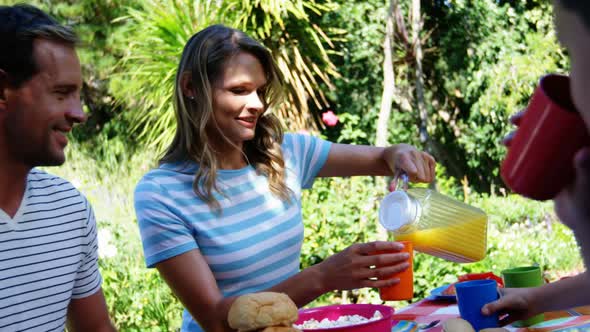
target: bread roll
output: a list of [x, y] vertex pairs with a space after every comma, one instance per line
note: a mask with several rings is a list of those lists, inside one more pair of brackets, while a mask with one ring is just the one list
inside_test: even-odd
[[473, 328], [470, 323], [463, 319], [459, 318], [453, 318], [446, 320], [443, 324], [443, 332], [476, 332]]
[[291, 327], [298, 317], [298, 311], [296, 306], [290, 298], [286, 294], [271, 292], [262, 292], [243, 295], [237, 298], [232, 305], [228, 313], [228, 322], [231, 328], [244, 332], [257, 330], [269, 327], [276, 327], [278, 326]]

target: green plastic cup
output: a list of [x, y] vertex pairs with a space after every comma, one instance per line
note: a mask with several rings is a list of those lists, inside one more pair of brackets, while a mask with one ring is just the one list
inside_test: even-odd
[[[525, 267], [519, 267], [507, 269], [502, 272], [505, 288], [518, 288], [537, 287], [543, 285], [544, 281], [540, 267], [536, 266], [529, 266]], [[513, 323], [514, 326], [519, 327], [530, 326], [544, 321], [544, 314], [540, 314], [527, 319]]]

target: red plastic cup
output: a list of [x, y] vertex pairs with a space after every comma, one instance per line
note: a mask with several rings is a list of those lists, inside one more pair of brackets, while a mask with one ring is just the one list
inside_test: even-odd
[[515, 192], [523, 196], [537, 200], [546, 200], [554, 198], [562, 189], [574, 179], [573, 159], [577, 151], [586, 146], [590, 146], [590, 137], [580, 115], [575, 108], [570, 95], [570, 84], [568, 76], [551, 74], [541, 78], [540, 83], [533, 95], [525, 113], [521, 120], [517, 131], [508, 149], [507, 155], [501, 166], [501, 176], [506, 185]]
[[469, 273], [461, 275], [458, 276], [458, 280], [459, 282], [476, 280], [493, 280], [497, 282], [499, 288], [500, 287], [504, 287], [504, 283], [502, 278], [496, 275], [492, 272], [485, 272], [481, 273]]
[[[407, 269], [403, 271], [390, 276], [389, 279], [394, 278], [399, 278], [400, 282], [391, 286], [379, 288], [380, 298], [384, 301], [409, 300], [413, 299], [413, 247], [412, 242], [406, 241], [396, 241], [403, 244], [405, 248], [398, 252], [404, 252], [409, 253], [410, 257], [408, 258], [408, 262], [410, 265]], [[399, 251], [381, 251], [377, 253], [396, 253]]]

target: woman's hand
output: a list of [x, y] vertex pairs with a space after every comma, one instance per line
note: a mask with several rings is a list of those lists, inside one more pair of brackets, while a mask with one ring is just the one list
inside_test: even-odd
[[396, 170], [401, 170], [407, 174], [411, 182], [422, 182], [429, 183], [433, 181], [435, 177], [436, 160], [429, 154], [418, 150], [413, 146], [406, 144], [397, 144], [384, 150], [384, 158], [387, 163], [394, 174]]
[[[342, 251], [328, 258], [321, 263], [315, 266], [320, 275], [320, 282], [324, 291], [339, 290], [347, 290], [368, 287], [372, 287], [379, 288], [395, 284], [399, 282], [399, 278], [385, 279], [392, 275], [398, 273], [407, 269], [410, 265], [407, 261], [409, 257], [408, 253], [400, 252], [403, 248], [403, 244], [395, 242], [376, 241], [368, 243], [354, 244]], [[377, 252], [388, 251], [393, 253], [379, 253]]]
[[531, 295], [533, 288], [502, 288], [498, 290], [502, 294], [501, 298], [484, 306], [481, 311], [483, 315], [490, 315], [497, 312], [501, 318], [500, 325], [505, 325], [513, 322], [531, 317], [538, 314], [535, 303], [531, 299]]

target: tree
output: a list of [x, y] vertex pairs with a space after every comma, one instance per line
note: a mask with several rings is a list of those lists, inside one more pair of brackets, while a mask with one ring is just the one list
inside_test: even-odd
[[331, 77], [337, 77], [335, 67], [328, 56], [332, 43], [327, 33], [314, 22], [323, 13], [335, 9], [329, 0], [320, 4], [312, 0], [279, 1], [275, 0], [245, 1], [239, 0], [212, 1], [172, 0], [146, 0], [141, 9], [130, 9], [128, 16], [120, 19], [130, 22], [136, 33], [127, 36], [126, 44], [130, 46], [121, 63], [121, 73], [113, 83], [118, 99], [128, 103], [131, 110], [131, 117], [141, 140], [160, 151], [170, 142], [175, 130], [174, 110], [171, 100], [176, 67], [185, 42], [196, 32], [211, 24], [220, 23], [239, 28], [260, 41], [271, 51], [287, 84], [287, 97], [283, 107], [277, 111], [290, 130], [316, 127], [315, 116], [307, 101], [312, 100], [316, 109], [327, 107], [328, 103], [320, 86], [320, 82], [331, 88]]
[[423, 55], [421, 37], [422, 25], [420, 0], [412, 0], [412, 41], [414, 46], [415, 62], [415, 95], [416, 105], [419, 115], [419, 135], [421, 143], [428, 148], [429, 146], [428, 121], [428, 113], [426, 109], [424, 93], [424, 82], [422, 64]]
[[564, 69], [566, 65], [561, 49], [556, 41], [551, 21], [551, 4], [547, 1], [535, 1], [525, 0], [498, 2], [485, 0], [453, 1], [438, 0], [422, 3], [425, 15], [425, 29], [434, 33], [426, 40], [428, 48], [436, 48], [436, 53], [424, 58], [425, 75], [428, 79], [425, 90], [431, 95], [429, 106], [432, 135], [441, 147], [437, 150], [445, 153], [444, 158], [438, 158], [453, 176], [460, 179], [466, 177], [477, 192], [487, 192], [502, 185], [498, 170], [506, 151], [500, 142], [501, 138], [512, 129], [508, 121], [510, 115], [525, 107], [540, 76], [546, 73]]
[[377, 146], [386, 146], [388, 141], [387, 137], [388, 131], [387, 129], [392, 108], [393, 97], [396, 93], [395, 86], [395, 77], [393, 65], [394, 32], [395, 26], [394, 15], [394, 11], [397, 5], [397, 0], [390, 0], [386, 21], [386, 26], [383, 45], [384, 58], [383, 59], [383, 90], [379, 115], [377, 122], [376, 143]]
[[[320, 83], [328, 90], [335, 89], [330, 78], [340, 76], [329, 55], [334, 52], [334, 45], [330, 37], [316, 22], [323, 13], [329, 13], [338, 7], [330, 1], [302, 0], [265, 0], [257, 1], [225, 0], [222, 10], [225, 13], [230, 13], [230, 24], [250, 33], [258, 40], [271, 49], [274, 58], [287, 82], [287, 92], [288, 102], [278, 110], [280, 116], [290, 129], [294, 130], [301, 129], [316, 128], [321, 124], [317, 110], [321, 110], [330, 106], [324, 94], [324, 89], [320, 87]], [[332, 33], [338, 33], [332, 29]]]

